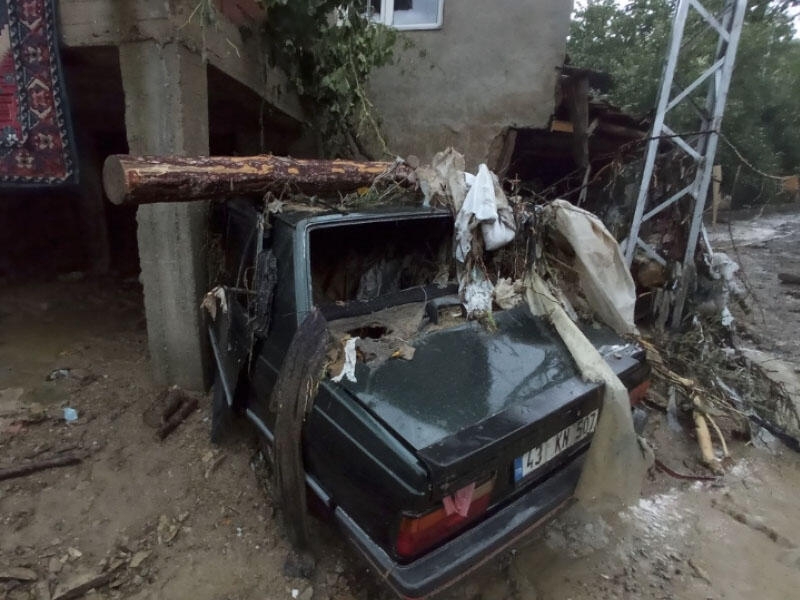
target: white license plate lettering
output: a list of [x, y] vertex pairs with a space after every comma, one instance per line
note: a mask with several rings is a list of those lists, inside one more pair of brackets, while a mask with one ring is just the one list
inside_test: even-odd
[[514, 460], [514, 475], [515, 481], [519, 481], [563, 452], [582, 441], [595, 431], [599, 410], [595, 410], [560, 431], [536, 447]]

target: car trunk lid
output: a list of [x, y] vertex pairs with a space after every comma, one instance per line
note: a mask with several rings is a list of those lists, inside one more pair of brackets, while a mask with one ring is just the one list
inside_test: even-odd
[[[429, 470], [435, 486], [434, 496], [446, 495], [473, 480], [478, 471], [495, 470], [498, 478], [505, 481], [512, 472], [514, 459], [601, 407], [601, 386], [581, 379], [568, 350], [549, 324], [531, 314], [525, 305], [495, 314], [497, 330], [491, 333], [478, 323], [472, 322], [422, 335], [411, 341], [417, 350], [412, 361], [390, 360], [373, 369], [359, 362], [356, 369], [356, 382], [343, 381], [344, 386], [418, 454]], [[619, 374], [639, 363], [624, 341], [606, 331], [588, 326], [585, 332], [608, 356], [614, 370]], [[545, 476], [589, 443], [590, 435], [525, 477], [527, 481]]]

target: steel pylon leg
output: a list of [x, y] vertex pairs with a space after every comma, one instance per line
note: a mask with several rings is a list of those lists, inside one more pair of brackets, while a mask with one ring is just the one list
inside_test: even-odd
[[[677, 202], [689, 202], [691, 215], [683, 261], [684, 272], [693, 261], [698, 240], [718, 142], [719, 132], [733, 70], [747, 2], [746, 0], [726, 0], [719, 17], [715, 16], [697, 0], [680, 0], [674, 19], [671, 38], [650, 139], [648, 141], [641, 181], [633, 219], [628, 237], [624, 243], [626, 264], [630, 267], [637, 249], [641, 249], [650, 257], [666, 265], [666, 261], [655, 249], [640, 238], [641, 229], [643, 224]], [[717, 35], [716, 51], [710, 66], [682, 90], [674, 92], [676, 76], [682, 54], [685, 29], [691, 11], [696, 12], [710, 31]], [[659, 146], [663, 139], [669, 139], [674, 147], [686, 154], [696, 165], [693, 178], [687, 178], [685, 186], [668, 198], [655, 201], [650, 197]], [[706, 88], [706, 99], [698, 136], [693, 140], [686, 139], [667, 125], [669, 114], [678, 106], [691, 102], [691, 93]], [[673, 325], [679, 323], [682, 316], [685, 293], [679, 295], [673, 310]]]

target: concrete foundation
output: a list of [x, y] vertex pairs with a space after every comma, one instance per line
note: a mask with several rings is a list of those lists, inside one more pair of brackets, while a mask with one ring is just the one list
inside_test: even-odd
[[[175, 384], [194, 390], [206, 389], [208, 383], [206, 343], [199, 306], [202, 294], [206, 291], [207, 273], [205, 251], [207, 225], [207, 204], [203, 202], [181, 204], [158, 204], [141, 206], [137, 213], [139, 252], [146, 313], [150, 356], [156, 381], [163, 384]], [[201, 57], [175, 42], [160, 45], [152, 40], [120, 44], [120, 65], [125, 96], [125, 119], [130, 154], [205, 155], [209, 151], [207, 82], [206, 67]]]

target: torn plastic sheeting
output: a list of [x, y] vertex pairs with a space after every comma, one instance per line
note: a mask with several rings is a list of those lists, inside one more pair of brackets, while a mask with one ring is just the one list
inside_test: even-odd
[[467, 313], [467, 318], [471, 318], [474, 316], [482, 316], [491, 312], [494, 288], [492, 284], [486, 277], [483, 271], [477, 267], [473, 267], [468, 273], [465, 272], [459, 279], [459, 293]]
[[513, 281], [509, 278], [499, 278], [494, 287], [494, 302], [502, 309], [506, 310], [514, 307], [521, 303], [524, 299], [525, 283], [519, 280]]
[[346, 341], [344, 350], [345, 354], [345, 362], [341, 372], [339, 375], [332, 377], [332, 381], [339, 383], [345, 377], [350, 381], [354, 383], [357, 381], [355, 376], [356, 358], [356, 344], [359, 338], [355, 337], [356, 338], [351, 338]]
[[484, 239], [485, 248], [490, 251], [495, 250], [513, 241], [516, 235], [516, 224], [513, 212], [496, 174], [489, 172], [493, 183], [494, 188], [495, 204], [497, 208], [498, 218], [493, 224], [483, 224], [481, 228]]
[[467, 183], [465, 177], [465, 158], [451, 147], [438, 153], [434, 156], [430, 166], [419, 167], [416, 171], [417, 176], [424, 199], [423, 205], [427, 207], [437, 200], [441, 200], [443, 204], [452, 204], [455, 212], [459, 212], [467, 194]]
[[476, 484], [474, 482], [456, 491], [453, 495], [443, 498], [443, 504], [446, 516], [457, 514], [463, 517], [467, 517], [471, 506]]
[[745, 291], [735, 275], [739, 270], [739, 265], [723, 252], [715, 252], [712, 257], [709, 271], [713, 280], [721, 281], [721, 289], [716, 290], [713, 297], [714, 303], [719, 311], [721, 324], [728, 329], [733, 325], [735, 319], [729, 309], [731, 297], [738, 299], [745, 297]]
[[553, 222], [558, 232], [563, 235], [574, 251], [576, 258], [576, 270], [578, 274], [581, 288], [588, 302], [598, 318], [621, 335], [638, 333], [633, 320], [636, 297], [635, 285], [629, 270], [626, 266], [618, 243], [598, 218], [591, 213], [576, 207], [564, 200], [555, 200], [544, 209], [553, 217]]
[[[496, 182], [494, 177], [485, 164], [481, 164], [474, 181], [455, 219], [455, 227], [456, 243], [455, 256], [458, 261], [464, 263], [472, 248], [473, 231], [480, 224], [486, 250], [495, 250], [512, 241], [516, 233], [507, 200]], [[505, 214], [500, 215], [499, 210]]]
[[228, 308], [225, 288], [222, 286], [216, 286], [205, 295], [200, 306], [208, 312], [213, 322], [216, 320], [218, 305], [221, 309], [223, 314], [227, 314]]
[[577, 498], [584, 502], [603, 502], [611, 500], [615, 503], [630, 504], [639, 498], [643, 478], [649, 464], [634, 430], [627, 389], [597, 350], [569, 317], [546, 282], [533, 269], [528, 277], [526, 295], [530, 310], [535, 315], [546, 316], [554, 326], [575, 361], [584, 380], [604, 384], [603, 406], [576, 491]]

